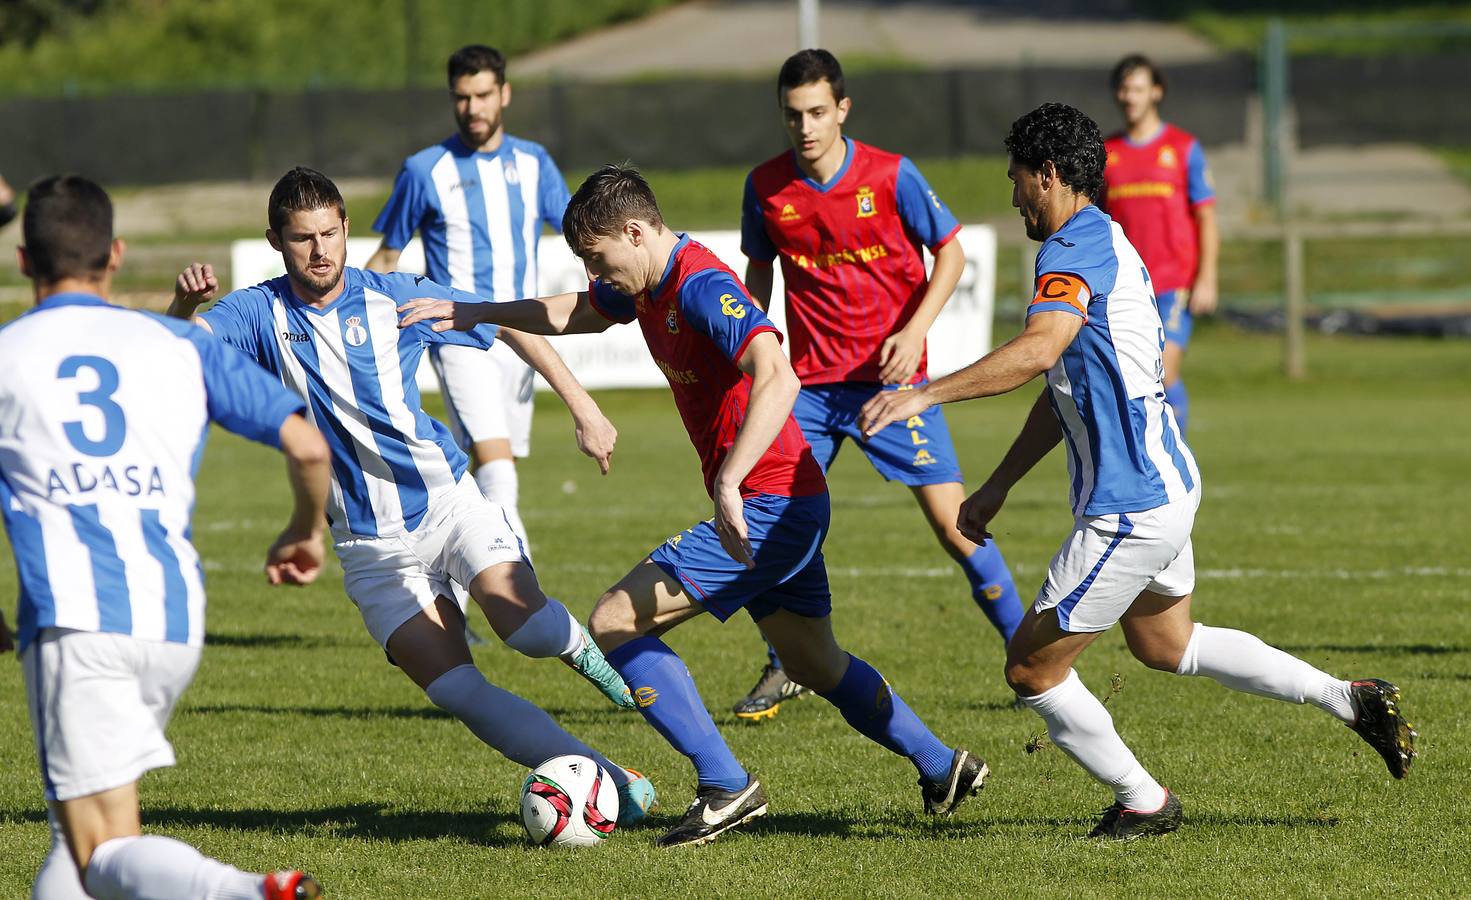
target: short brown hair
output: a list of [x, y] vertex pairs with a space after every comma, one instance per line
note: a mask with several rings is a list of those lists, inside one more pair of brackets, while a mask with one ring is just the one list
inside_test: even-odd
[[24, 248], [35, 280], [42, 283], [54, 283], [66, 278], [91, 278], [105, 271], [110, 260], [113, 238], [113, 206], [107, 194], [98, 184], [80, 175], [66, 174], [46, 177], [30, 185], [22, 223]]
[[1141, 69], [1148, 71], [1153, 85], [1160, 87], [1162, 94], [1166, 89], [1166, 81], [1162, 70], [1148, 57], [1141, 54], [1130, 54], [1121, 59], [1114, 67], [1111, 73], [1110, 82], [1111, 87], [1115, 92], [1119, 89], [1123, 82], [1127, 78], [1134, 72]]
[[270, 230], [279, 234], [291, 213], [299, 211], [335, 208], [340, 218], [346, 219], [345, 204], [339, 190], [327, 176], [315, 170], [304, 167], [296, 167], [289, 171], [278, 180], [271, 193], [268, 203], [268, 221]]
[[646, 221], [660, 230], [665, 226], [651, 187], [635, 167], [627, 163], [605, 165], [588, 177], [573, 196], [563, 216], [563, 230], [569, 245], [576, 254], [600, 239], [616, 233], [627, 221], [635, 219]]

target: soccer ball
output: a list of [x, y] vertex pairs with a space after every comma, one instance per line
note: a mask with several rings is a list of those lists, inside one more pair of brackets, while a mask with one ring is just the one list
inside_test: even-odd
[[541, 846], [579, 847], [599, 845], [613, 832], [619, 811], [619, 801], [617, 789], [606, 770], [589, 758], [577, 755], [564, 755], [547, 760], [535, 768], [524, 781], [521, 794], [522, 821], [531, 840]]

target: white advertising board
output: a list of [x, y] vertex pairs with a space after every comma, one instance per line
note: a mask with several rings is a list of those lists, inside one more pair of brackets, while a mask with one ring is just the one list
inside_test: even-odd
[[[929, 371], [933, 377], [946, 374], [974, 361], [990, 349], [996, 275], [996, 236], [993, 228], [983, 225], [966, 225], [958, 236], [966, 257], [966, 267], [956, 291], [932, 327], [929, 336]], [[614, 327], [600, 334], [552, 337], [553, 344], [579, 379], [587, 388], [648, 387], [664, 386], [666, 382], [649, 355], [637, 326]], [[539, 248], [539, 286], [543, 295], [584, 290], [587, 284], [587, 274], [560, 235], [542, 236]], [[263, 239], [234, 241], [231, 254], [232, 290], [250, 286], [284, 273], [280, 255]], [[691, 237], [707, 246], [739, 275], [744, 274], [745, 258], [741, 253], [739, 231], [691, 232]], [[347, 264], [361, 267], [378, 247], [378, 238], [349, 238]], [[422, 244], [416, 239], [403, 250], [398, 267], [403, 271], [421, 273], [425, 270]], [[417, 377], [423, 390], [435, 390], [439, 387], [426, 361]], [[777, 302], [772, 317], [779, 329], [785, 327], [783, 304]], [[773, 297], [781, 297], [782, 283], [779, 265], [776, 269]]]

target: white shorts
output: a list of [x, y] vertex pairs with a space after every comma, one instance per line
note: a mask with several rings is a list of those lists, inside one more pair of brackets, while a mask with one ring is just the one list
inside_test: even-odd
[[502, 508], [485, 499], [469, 477], [462, 478], [453, 490], [434, 500], [429, 513], [416, 531], [381, 537], [347, 538], [336, 542], [335, 549], [344, 570], [344, 589], [357, 606], [371, 635], [384, 648], [394, 631], [442, 596], [455, 600], [464, 612], [468, 594], [454, 591], [452, 582], [466, 588], [475, 576], [494, 565], [509, 562], [530, 562]]
[[202, 649], [182, 644], [142, 640], [126, 635], [47, 628], [21, 656], [27, 698], [47, 800], [67, 801], [136, 782], [146, 771], [175, 764], [175, 755], [164, 733], [176, 701], [194, 677]]
[[458, 345], [434, 345], [431, 349], [431, 361], [440, 380], [452, 433], [462, 448], [468, 450], [472, 443], [495, 439], [509, 439], [514, 457], [529, 456], [534, 387], [534, 371], [507, 345], [497, 341], [488, 351]]
[[1056, 607], [1060, 628], [1067, 632], [1098, 632], [1108, 629], [1126, 613], [1139, 594], [1147, 590], [1169, 597], [1183, 597], [1193, 592], [1195, 579], [1191, 532], [1201, 496], [1198, 489], [1177, 501], [1143, 512], [1078, 518], [1071, 534], [1051, 562], [1047, 578], [1033, 606], [1038, 613]]

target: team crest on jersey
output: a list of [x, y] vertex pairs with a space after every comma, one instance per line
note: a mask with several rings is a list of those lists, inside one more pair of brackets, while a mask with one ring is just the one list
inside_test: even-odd
[[1159, 166], [1167, 168], [1174, 168], [1178, 167], [1178, 162], [1177, 155], [1173, 147], [1167, 145], [1160, 150], [1157, 162]]
[[857, 209], [857, 217], [862, 218], [871, 217], [876, 213], [875, 196], [871, 188], [867, 186], [861, 186], [858, 190], [856, 195]]
[[729, 293], [721, 294], [719, 302], [723, 314], [738, 320], [743, 319], [746, 314], [746, 310], [736, 297]]
[[677, 310], [675, 306], [671, 304], [666, 317], [666, 326], [669, 334], [679, 334]]
[[503, 167], [504, 171], [504, 176], [506, 183], [514, 185], [519, 183], [520, 179], [519, 170], [517, 166], [513, 160], [506, 160]]
[[1118, 165], [1120, 161], [1120, 158], [1118, 153], [1114, 151], [1110, 151], [1107, 155], [1106, 160], [1106, 166], [1110, 167]]
[[348, 317], [345, 321], [345, 327], [344, 338], [347, 343], [355, 347], [364, 345], [368, 339], [367, 331], [363, 326], [361, 317], [355, 315]]
[[787, 222], [791, 222], [800, 219], [800, 215], [796, 210], [793, 204], [788, 203], [784, 205], [780, 215], [780, 221]]

